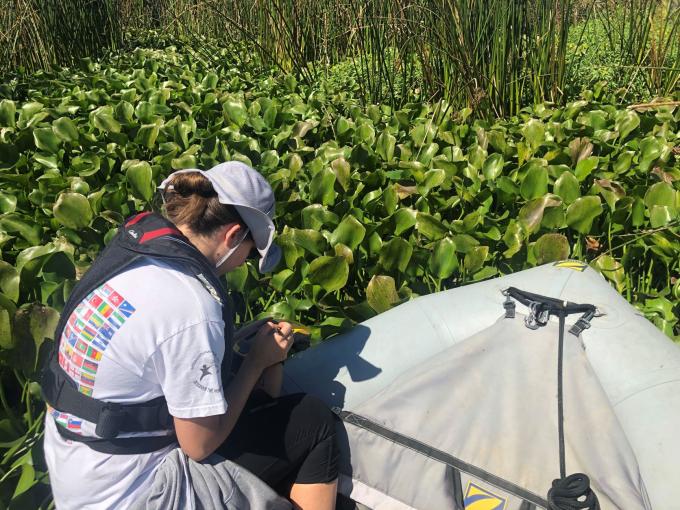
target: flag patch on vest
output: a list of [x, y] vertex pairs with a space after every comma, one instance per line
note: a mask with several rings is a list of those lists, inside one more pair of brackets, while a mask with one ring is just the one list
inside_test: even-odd
[[506, 499], [496, 495], [489, 491], [471, 482], [469, 482], [466, 489], [464, 500], [464, 506], [465, 510], [504, 510], [506, 505]]
[[99, 362], [102, 360], [103, 354], [116, 332], [136, 311], [134, 306], [106, 283], [88, 294], [84, 301], [79, 304], [69, 318], [68, 325], [64, 330], [59, 350], [59, 362], [61, 366], [71, 377], [76, 383], [80, 392], [86, 395], [92, 395]]

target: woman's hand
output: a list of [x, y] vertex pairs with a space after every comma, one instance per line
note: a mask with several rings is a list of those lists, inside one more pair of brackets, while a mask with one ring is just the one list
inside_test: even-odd
[[268, 367], [281, 362], [285, 360], [290, 349], [293, 343], [293, 333], [291, 324], [286, 322], [281, 322], [275, 323], [270, 321], [260, 327], [254, 339], [249, 353], [247, 357], [263, 370]]

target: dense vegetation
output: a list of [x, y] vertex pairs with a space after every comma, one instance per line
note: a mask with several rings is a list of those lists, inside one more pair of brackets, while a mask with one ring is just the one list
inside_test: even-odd
[[[254, 38], [222, 44], [192, 32], [168, 36], [149, 31], [125, 42], [124, 35], [81, 43], [86, 51], [133, 43], [139, 47], [97, 58], [82, 58], [72, 43], [66, 67], [50, 66], [67, 50], [46, 50], [44, 62], [25, 60], [0, 86], [0, 507], [29, 508], [49, 505], [50, 496], [40, 444], [44, 406], [40, 399], [37, 370], [50, 343], [58, 313], [73, 286], [126, 216], [156, 206], [154, 186], [174, 169], [209, 166], [231, 159], [243, 160], [262, 171], [274, 187], [278, 201], [276, 221], [284, 257], [276, 272], [262, 277], [250, 265], [228, 276], [230, 293], [239, 321], [270, 313], [309, 325], [315, 342], [415, 296], [457, 286], [568, 257], [587, 260], [669, 337], [680, 339], [680, 107], [677, 103], [677, 68], [670, 66], [656, 83], [641, 57], [633, 77], [623, 51], [615, 58], [593, 49], [616, 40], [603, 18], [581, 13], [567, 39], [553, 32], [564, 65], [558, 79], [498, 87], [498, 80], [513, 70], [489, 65], [489, 54], [498, 62], [508, 54], [491, 52], [475, 62], [485, 94], [441, 84], [439, 71], [455, 82], [465, 69], [429, 66], [421, 53], [409, 53], [393, 45], [391, 31], [356, 38], [359, 51], [340, 50], [340, 42], [313, 45], [312, 18], [303, 18], [294, 38], [301, 46], [288, 47], [282, 34], [276, 47], [258, 47]], [[264, 2], [260, 23], [277, 18], [265, 7], [284, 6], [282, 2]], [[162, 22], [164, 2], [143, 2], [158, 9], [149, 25]], [[523, 63], [516, 76], [543, 69], [541, 62]], [[635, 24], [631, 13], [619, 19], [629, 35]], [[670, 96], [646, 105], [630, 105], [658, 94]], [[125, 23], [101, 10], [101, 23]], [[664, 67], [678, 57], [671, 43]], [[36, 6], [35, 1], [13, 0], [21, 8]], [[418, 56], [406, 75], [406, 55]], [[186, 2], [206, 9], [217, 2]], [[450, 9], [462, 9], [466, 2], [448, 2]], [[320, 48], [333, 48], [324, 64]], [[70, 12], [52, 11], [54, 21]], [[537, 46], [524, 46], [525, 57]], [[71, 16], [96, 15], [84, 10]]]
[[398, 107], [410, 101], [445, 99], [456, 110], [472, 106], [475, 116], [499, 116], [517, 114], [523, 106], [547, 100], [561, 102], [604, 80], [630, 102], [674, 93], [680, 77], [680, 7], [675, 0], [351, 0], [257, 0], [253, 3], [234, 0], [101, 0], [96, 2], [33, 0], [0, 0], [0, 69], [35, 71], [55, 64], [72, 65], [82, 57], [91, 57], [110, 49], [126, 48], [150, 28], [185, 40], [185, 51], [193, 52], [217, 65], [213, 43], [243, 43], [262, 61], [294, 74], [310, 87], [322, 80], [337, 80], [339, 70], [354, 98]]

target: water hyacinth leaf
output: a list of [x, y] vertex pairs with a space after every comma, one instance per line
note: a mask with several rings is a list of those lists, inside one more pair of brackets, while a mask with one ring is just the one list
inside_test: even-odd
[[335, 245], [339, 243], [346, 245], [352, 250], [355, 250], [363, 240], [367, 229], [352, 215], [347, 215], [340, 223], [333, 232], [330, 239], [331, 245]]
[[354, 140], [356, 144], [363, 143], [371, 147], [375, 141], [375, 131], [372, 125], [369, 122], [365, 122], [358, 126], [354, 133]]
[[45, 339], [54, 339], [54, 335], [59, 319], [59, 313], [50, 307], [37, 302], [32, 304], [24, 305], [17, 310], [15, 318], [15, 334], [21, 342], [31, 341], [35, 347], [36, 353]]
[[60, 194], [56, 202], [53, 207], [53, 212], [54, 216], [60, 223], [69, 228], [76, 229], [82, 228], [89, 225], [94, 215], [89, 202], [86, 197], [78, 193], [65, 192]]
[[596, 156], [591, 156], [578, 162], [576, 166], [575, 173], [576, 178], [580, 181], [584, 181], [593, 171], [597, 166], [600, 159]]
[[0, 127], [14, 128], [16, 124], [16, 106], [14, 101], [8, 99], [4, 99], [0, 101]]
[[53, 131], [52, 128], [38, 128], [34, 129], [33, 134], [35, 144], [38, 149], [45, 151], [51, 154], [55, 154], [58, 152], [61, 141]]
[[465, 270], [469, 273], [474, 273], [481, 269], [488, 256], [489, 250], [489, 246], [476, 246], [466, 253], [464, 259], [464, 264]]
[[291, 270], [286, 268], [279, 272], [273, 275], [270, 281], [270, 286], [276, 290], [283, 293], [286, 289], [286, 284], [291, 278], [295, 273]]
[[502, 239], [507, 248], [503, 254], [505, 258], [510, 258], [520, 251], [524, 239], [522, 226], [517, 221], [511, 220], [507, 227]]
[[538, 198], [546, 194], [548, 190], [548, 172], [546, 167], [535, 165], [531, 165], [524, 178], [522, 181], [520, 188], [520, 195], [527, 200]]
[[15, 302], [19, 301], [19, 273], [13, 265], [0, 259], [0, 291], [11, 300]]
[[386, 212], [391, 215], [397, 210], [399, 199], [398, 193], [393, 185], [388, 185], [390, 186], [386, 186], [383, 192], [383, 201]]
[[350, 185], [350, 174], [351, 168], [349, 162], [347, 162], [345, 158], [341, 157], [334, 160], [331, 164], [332, 171], [334, 172], [337, 181], [345, 192], [349, 189]]
[[456, 253], [456, 245], [452, 238], [447, 237], [438, 241], [430, 257], [428, 267], [432, 274], [436, 277], [441, 279], [448, 278], [459, 268], [459, 262]]
[[325, 237], [318, 231], [310, 229], [290, 229], [283, 231], [289, 233], [293, 242], [311, 253], [318, 256], [324, 253], [327, 243]]
[[114, 118], [112, 106], [102, 106], [93, 111], [90, 115], [90, 121], [92, 125], [101, 131], [115, 133], [119, 133], [121, 130], [121, 124]]
[[336, 180], [336, 175], [330, 168], [324, 168], [313, 177], [310, 183], [310, 200], [315, 203], [319, 203], [323, 205], [330, 205], [334, 203], [336, 194], [334, 187]]
[[468, 234], [458, 234], [453, 237], [457, 252], [467, 254], [480, 244], [478, 240]]
[[374, 275], [369, 282], [366, 289], [366, 296], [368, 304], [375, 312], [380, 313], [384, 312], [390, 309], [394, 303], [399, 302], [399, 296], [397, 292], [395, 282], [392, 277], [384, 275]]
[[10, 214], [0, 218], [0, 230], [11, 233], [17, 233], [33, 245], [40, 244], [42, 232], [42, 228], [40, 225], [24, 220], [23, 217], [16, 215]]
[[387, 162], [391, 162], [394, 155], [394, 151], [396, 143], [396, 137], [390, 134], [388, 130], [384, 130], [378, 137], [376, 143], [376, 153], [381, 157], [383, 161]]
[[616, 116], [614, 128], [619, 134], [619, 141], [623, 141], [628, 135], [640, 125], [640, 120], [638, 115], [632, 110], [621, 110]]
[[570, 246], [568, 240], [565, 235], [554, 233], [547, 233], [540, 237], [533, 246], [534, 253], [537, 263], [540, 264], [562, 260], [568, 258], [570, 253]]
[[414, 209], [408, 208], [400, 208], [392, 215], [391, 219], [394, 225], [394, 235], [400, 236], [402, 233], [416, 225], [416, 217], [418, 213]]
[[446, 174], [444, 170], [440, 169], [433, 169], [425, 172], [422, 182], [417, 185], [417, 189], [420, 194], [426, 195], [431, 190], [440, 186], [444, 182], [446, 178]]
[[421, 147], [426, 143], [430, 143], [433, 138], [435, 133], [435, 129], [431, 120], [421, 121], [416, 126], [411, 129], [409, 134], [414, 143], [415, 147]]
[[582, 138], [576, 138], [569, 143], [569, 151], [573, 166], [577, 164], [581, 161], [591, 156], [594, 146], [586, 136]]
[[89, 153], [85, 153], [80, 156], [75, 156], [71, 162], [71, 167], [82, 177], [88, 177], [97, 173], [101, 167], [101, 159], [95, 154]]
[[347, 282], [349, 274], [349, 266], [345, 258], [341, 256], [321, 256], [312, 261], [309, 266], [309, 271], [308, 275], [310, 282], [317, 284], [324, 288], [327, 292], [332, 292], [343, 288]]
[[653, 228], [657, 228], [662, 227], [677, 219], [678, 215], [675, 209], [667, 206], [659, 206], [655, 205], [650, 208], [649, 218], [650, 216], [650, 223]]
[[624, 286], [626, 277], [623, 265], [613, 257], [607, 254], [602, 254], [589, 264], [609, 280], [615, 283], [618, 290], [622, 291]]
[[145, 124], [140, 127], [135, 137], [135, 141], [142, 146], [148, 149], [154, 148], [157, 138], [160, 132], [161, 121], [159, 120], [152, 124]]
[[79, 136], [76, 124], [69, 117], [61, 117], [52, 122], [52, 128], [55, 134], [63, 141], [73, 143], [78, 142]]
[[115, 110], [115, 117], [120, 121], [122, 121], [128, 124], [132, 123], [134, 118], [135, 110], [131, 103], [123, 100], [116, 105]]
[[126, 160], [122, 165], [122, 169], [125, 173], [128, 185], [130, 190], [135, 197], [143, 200], [148, 201], [153, 197], [154, 189], [152, 181], [152, 170], [150, 165], [147, 161], [131, 160]]
[[422, 147], [417, 156], [417, 161], [424, 165], [428, 166], [432, 160], [436, 155], [439, 149], [439, 145], [436, 143], [431, 143]]
[[333, 248], [336, 256], [341, 256], [346, 259], [347, 263], [351, 265], [354, 263], [354, 257], [353, 250], [349, 247], [341, 243], [337, 243], [339, 244], [335, 244]]
[[618, 174], [622, 174], [628, 171], [632, 165], [633, 157], [635, 153], [632, 151], [624, 151], [619, 154], [616, 160], [613, 164], [613, 168], [614, 172]]
[[270, 150], [262, 153], [260, 163], [260, 167], [264, 170], [271, 170], [275, 169], [278, 165], [280, 160], [278, 153], [274, 150]]
[[522, 127], [522, 133], [529, 146], [535, 151], [545, 140], [545, 125], [539, 120], [535, 119], [531, 119]]
[[[189, 169], [196, 168], [197, 164], [197, 160], [195, 155], [188, 153], [183, 153], [180, 157], [171, 159], [171, 166], [173, 170]], [[250, 166], [252, 165], [249, 160], [244, 161], [240, 158], [237, 157], [237, 154], [234, 154], [234, 160], [238, 161], [242, 161]]]
[[412, 245], [403, 239], [395, 237], [381, 246], [379, 254], [379, 263], [385, 270], [397, 270], [401, 272], [405, 271], [411, 258], [413, 250]]
[[301, 169], [303, 165], [303, 161], [299, 154], [291, 154], [288, 163], [288, 168], [291, 172], [291, 177], [295, 176], [296, 173]]
[[243, 127], [248, 117], [248, 113], [243, 101], [235, 99], [229, 99], [223, 103], [223, 111], [225, 119], [239, 127]]
[[551, 230], [560, 229], [566, 226], [566, 218], [564, 206], [560, 205], [558, 206], [552, 207], [544, 209], [543, 217], [541, 221], [541, 227]]
[[653, 206], [665, 206], [675, 208], [677, 204], [677, 192], [669, 183], [663, 182], [658, 182], [649, 187], [645, 194], [644, 200], [647, 207], [650, 208]]
[[303, 209], [301, 213], [303, 225], [305, 229], [319, 230], [326, 225], [337, 225], [339, 221], [339, 216], [320, 204], [311, 204]]
[[15, 347], [14, 336], [12, 331], [13, 313], [4, 307], [0, 299], [0, 348], [5, 349], [11, 349]]
[[527, 202], [520, 210], [517, 218], [520, 225], [524, 228], [527, 233], [532, 233], [536, 231], [540, 225], [542, 221], [545, 209], [549, 207], [555, 207], [561, 205], [561, 199], [555, 195], [546, 195], [544, 196]]
[[562, 199], [564, 203], [568, 205], [570, 204], [580, 197], [580, 185], [578, 180], [574, 174], [570, 172], [563, 172], [557, 180], [556, 180], [554, 188], [554, 193]]
[[448, 227], [442, 222], [433, 216], [429, 214], [421, 212], [416, 213], [416, 230], [429, 239], [434, 241], [442, 238], [450, 232]]
[[318, 125], [318, 122], [314, 121], [298, 121], [293, 127], [291, 134], [294, 137], [304, 138], [307, 133], [312, 129]]
[[245, 288], [248, 277], [248, 266], [245, 264], [243, 264], [230, 271], [226, 273], [227, 289], [232, 290], [238, 292], [243, 292]]
[[640, 156], [639, 158], [640, 170], [645, 173], [649, 171], [652, 165], [662, 154], [664, 146], [655, 136], [649, 136], [640, 141]]
[[603, 211], [601, 200], [599, 196], [587, 196], [576, 199], [567, 209], [566, 218], [567, 225], [582, 234], [586, 234], [590, 231], [594, 219], [601, 215]]
[[293, 321], [295, 318], [295, 311], [291, 305], [285, 301], [281, 301], [273, 304], [263, 312], [256, 317], [256, 319], [267, 318], [271, 317], [276, 320], [283, 321]]
[[503, 170], [504, 160], [502, 154], [494, 153], [489, 156], [485, 161], [482, 168], [483, 174], [487, 180], [492, 181], [501, 175]]
[[15, 195], [6, 193], [0, 192], [0, 214], [5, 214], [15, 212], [17, 203], [17, 198]]

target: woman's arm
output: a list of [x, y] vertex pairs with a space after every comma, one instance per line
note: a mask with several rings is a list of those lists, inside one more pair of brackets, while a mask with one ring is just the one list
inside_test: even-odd
[[286, 323], [275, 324], [270, 322], [261, 327], [254, 341], [252, 348], [235, 377], [225, 390], [225, 398], [228, 405], [226, 413], [207, 417], [185, 419], [174, 417], [176, 435], [181, 448], [191, 459], [198, 461], [202, 460], [214, 452], [216, 448], [224, 442], [232, 430], [242, 411], [251, 392], [267, 367], [278, 364], [285, 359], [292, 343], [292, 327]]
[[278, 363], [265, 369], [262, 374], [259, 387], [272, 397], [276, 398], [280, 396], [283, 379], [283, 363]]
[[181, 448], [190, 458], [196, 461], [201, 461], [215, 451], [219, 445], [224, 442], [236, 423], [250, 394], [262, 373], [262, 369], [250, 358], [246, 358], [237, 374], [225, 390], [225, 398], [229, 405], [225, 414], [190, 419], [174, 418], [175, 431]]

